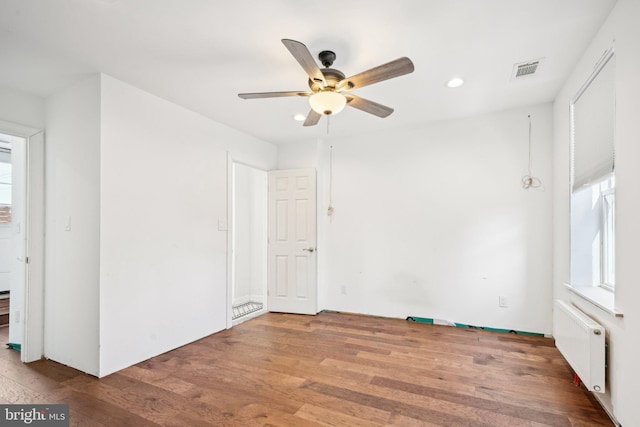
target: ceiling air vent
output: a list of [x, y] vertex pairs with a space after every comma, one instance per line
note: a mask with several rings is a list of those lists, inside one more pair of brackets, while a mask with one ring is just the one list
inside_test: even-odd
[[542, 59], [538, 59], [520, 63], [514, 64], [511, 79], [519, 79], [535, 75], [535, 74], [539, 73], [540, 68], [544, 60]]

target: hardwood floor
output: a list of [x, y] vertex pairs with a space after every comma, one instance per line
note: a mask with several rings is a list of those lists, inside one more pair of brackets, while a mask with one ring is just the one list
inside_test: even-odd
[[12, 403], [69, 403], [72, 424], [80, 426], [309, 426], [492, 426], [613, 426], [605, 413], [586, 390], [572, 384], [572, 372], [550, 339], [408, 322], [401, 320], [332, 313], [309, 316], [269, 313], [237, 326], [149, 360], [99, 380], [51, 361], [20, 364], [18, 352], [0, 349], [0, 401]]

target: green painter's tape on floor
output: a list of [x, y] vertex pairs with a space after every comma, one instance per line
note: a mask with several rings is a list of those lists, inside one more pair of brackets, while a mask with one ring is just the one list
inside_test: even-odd
[[409, 316], [406, 320], [421, 323], [433, 324], [434, 322], [434, 320], [430, 318], [425, 318]]
[[[533, 336], [538, 337], [544, 337], [544, 334], [540, 333], [536, 333], [523, 331], [504, 329], [498, 328], [485, 327], [481, 327], [465, 324], [459, 323], [455, 323], [455, 326], [459, 328], [474, 329], [478, 329], [495, 332], [507, 333], [511, 333], [521, 335]], [[409, 316], [406, 320], [421, 323], [434, 324], [434, 319], [417, 317], [413, 316]]]
[[9, 343], [8, 342], [7, 347], [10, 349], [16, 350], [17, 351], [21, 351], [21, 344]]

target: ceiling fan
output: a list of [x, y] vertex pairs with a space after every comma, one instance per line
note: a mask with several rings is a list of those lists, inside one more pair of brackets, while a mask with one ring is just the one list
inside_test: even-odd
[[297, 96], [309, 97], [311, 109], [307, 116], [303, 126], [312, 126], [317, 124], [323, 115], [333, 115], [339, 113], [346, 105], [383, 118], [388, 116], [395, 110], [381, 104], [353, 95], [349, 91], [414, 72], [414, 65], [409, 58], [403, 57], [346, 78], [344, 73], [331, 67], [337, 55], [331, 51], [321, 51], [318, 56], [321, 63], [325, 68], [320, 69], [306, 46], [300, 42], [288, 39], [282, 39], [282, 42], [306, 72], [309, 77], [308, 85], [311, 91], [297, 91], [250, 93], [241, 93], [237, 95], [243, 99], [267, 98]]

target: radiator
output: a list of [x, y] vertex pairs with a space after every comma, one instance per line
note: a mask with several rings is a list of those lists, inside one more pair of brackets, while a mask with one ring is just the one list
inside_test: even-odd
[[561, 300], [556, 300], [554, 314], [554, 335], [556, 346], [590, 392], [605, 393], [605, 330], [602, 326], [573, 306]]

